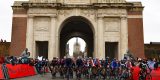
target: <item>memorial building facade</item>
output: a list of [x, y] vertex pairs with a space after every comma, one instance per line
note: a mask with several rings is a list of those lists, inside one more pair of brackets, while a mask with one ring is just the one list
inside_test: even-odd
[[143, 7], [141, 2], [128, 2], [124, 0], [30, 0], [28, 1], [15, 1], [12, 7], [13, 11], [12, 32], [10, 55], [19, 56], [24, 49], [27, 48], [31, 54], [30, 57], [35, 58], [40, 55], [45, 57], [50, 60], [54, 57], [61, 57], [65, 56], [66, 51], [66, 45], [68, 40], [74, 37], [78, 37], [83, 38], [87, 45], [87, 57], [95, 57], [103, 59], [107, 56], [113, 58], [122, 59], [125, 53], [129, 50], [136, 57], [144, 57], [144, 49], [143, 26]]

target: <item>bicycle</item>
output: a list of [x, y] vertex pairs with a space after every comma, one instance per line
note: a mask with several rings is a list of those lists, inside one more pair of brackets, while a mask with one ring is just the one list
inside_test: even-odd
[[122, 68], [122, 74], [121, 72], [120, 80], [133, 80], [133, 74], [132, 73], [133, 69], [124, 68], [123, 70]]
[[78, 67], [76, 71], [76, 74], [77, 80], [80, 80], [81, 78], [82, 68]]
[[65, 78], [68, 80], [72, 78], [73, 78], [72, 72], [73, 74], [72, 69], [71, 67], [66, 67], [66, 71], [65, 69], [66, 73], [65, 71], [66, 75], [65, 73]]
[[112, 71], [110, 67], [108, 65], [106, 68], [106, 79], [109, 80], [110, 80], [111, 76], [111, 71]]
[[152, 77], [150, 73], [152, 71], [149, 72], [148, 73], [146, 69], [141, 69], [139, 73], [139, 80], [152, 80]]
[[119, 72], [119, 68], [113, 68], [111, 71], [111, 75], [110, 79], [113, 80], [119, 80], [120, 77]]

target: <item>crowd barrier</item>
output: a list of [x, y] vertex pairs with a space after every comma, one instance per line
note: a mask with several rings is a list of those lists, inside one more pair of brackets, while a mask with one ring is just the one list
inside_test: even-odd
[[0, 66], [0, 80], [4, 79], [3, 71], [2, 66], [1, 64]]
[[140, 68], [138, 67], [132, 67], [133, 71], [133, 74], [132, 72], [134, 80], [138, 80], [138, 76], [140, 76], [138, 74], [140, 70]]
[[[160, 68], [159, 68], [155, 70], [153, 69], [151, 73], [152, 79], [153, 80], [160, 80]], [[134, 71], [133, 72], [133, 76], [134, 80], [138, 80], [140, 79], [138, 79], [139, 75], [140, 68], [138, 67], [133, 67]]]
[[152, 70], [152, 75], [151, 73], [152, 77], [153, 75], [152, 80], [160, 80], [160, 68], [156, 69], [158, 70]]
[[24, 77], [28, 76], [32, 76], [37, 74], [36, 71], [35, 67], [34, 66], [30, 66], [27, 64], [21, 64], [15, 65], [7, 64], [5, 65], [0, 65], [1, 70], [0, 71], [0, 79], [11, 79]]
[[13, 65], [15, 66], [8, 64], [6, 66], [8, 70], [9, 78], [17, 78], [27, 76], [32, 76], [36, 74], [36, 72], [34, 66], [30, 66], [25, 64]]

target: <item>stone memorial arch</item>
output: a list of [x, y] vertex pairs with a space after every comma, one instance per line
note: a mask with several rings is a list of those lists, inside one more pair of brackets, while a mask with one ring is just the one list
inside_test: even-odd
[[84, 39], [87, 44], [87, 49], [88, 47], [87, 52], [88, 54], [87, 55], [91, 57], [93, 56], [94, 44], [94, 38], [95, 30], [93, 26], [89, 20], [83, 16], [84, 17], [80, 16], [72, 16], [63, 21], [63, 23], [61, 23], [61, 25], [58, 31], [60, 32], [58, 32], [60, 35], [60, 41], [59, 39], [60, 45], [59, 43], [60, 47], [60, 51], [59, 49], [61, 55], [59, 56], [62, 57], [65, 55], [65, 50], [66, 44], [68, 40], [74, 37], [79, 37], [83, 39]]
[[122, 59], [125, 53], [129, 50], [133, 53], [134, 56], [139, 57], [144, 57], [143, 32], [143, 19], [142, 15], [143, 7], [140, 2], [127, 2], [124, 0], [31, 0], [27, 1], [15, 1], [14, 5], [12, 6], [13, 10], [13, 20], [12, 31], [11, 50], [10, 48], [11, 55], [19, 55], [27, 47], [31, 53], [31, 58], [35, 58], [40, 55], [44, 56], [50, 60], [54, 57], [63, 57], [65, 54], [65, 47], [68, 40], [73, 37], [80, 37], [85, 40], [87, 44], [87, 48], [88, 56], [103, 59], [108, 56], [112, 58], [116, 57], [118, 59]]

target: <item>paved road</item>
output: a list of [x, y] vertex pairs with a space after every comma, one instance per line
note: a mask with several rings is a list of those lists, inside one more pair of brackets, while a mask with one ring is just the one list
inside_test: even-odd
[[[51, 73], [47, 73], [43, 75], [38, 75], [26, 77], [22, 78], [12, 79], [10, 80], [67, 80], [65, 79], [61, 79], [60, 77], [53, 79], [52, 78]], [[69, 79], [72, 80], [77, 80], [75, 78], [75, 74], [74, 77], [74, 79]], [[57, 76], [59, 76], [58, 74]], [[85, 80], [84, 78], [83, 80]], [[86, 78], [86, 80], [87, 80], [87, 79]]]
[[44, 75], [38, 75], [26, 77], [22, 78], [12, 79], [13, 80], [52, 80], [51, 77], [52, 79], [51, 74], [48, 73]]
[[52, 79], [52, 77], [50, 73], [47, 73], [43, 75], [38, 75], [26, 77], [22, 78], [12, 79], [13, 80], [63, 80], [65, 79], [55, 78], [57, 79]]

